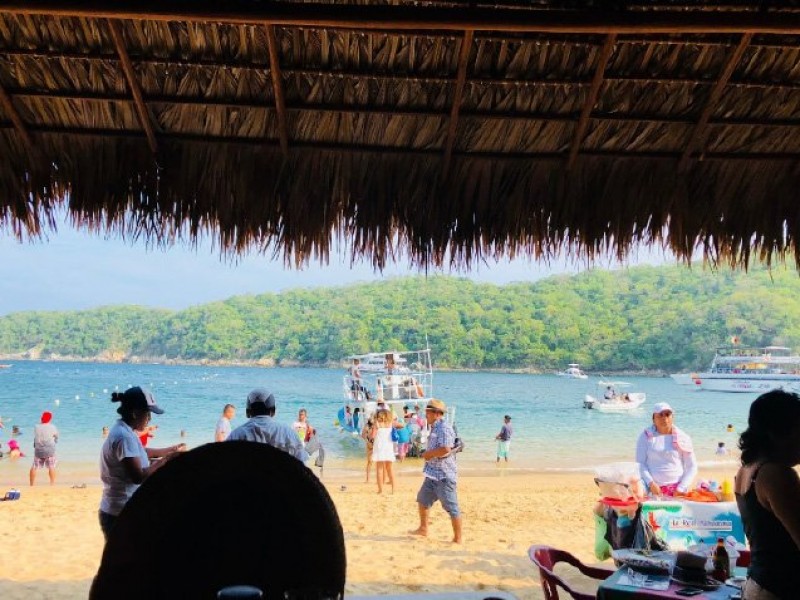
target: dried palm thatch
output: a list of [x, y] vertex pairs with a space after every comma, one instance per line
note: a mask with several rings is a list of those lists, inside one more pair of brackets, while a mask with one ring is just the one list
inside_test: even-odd
[[623, 257], [634, 244], [659, 243], [688, 260], [699, 246], [709, 260], [745, 265], [753, 258], [770, 261], [797, 249], [800, 232], [800, 11], [789, 3], [672, 1], [615, 3], [612, 11], [598, 12], [599, 2], [502, 0], [499, 4], [465, 0], [326, 3], [147, 0], [104, 4], [87, 0], [0, 2], [0, 222], [18, 237], [34, 236], [52, 225], [54, 211], [64, 204], [77, 224], [167, 244], [179, 237], [213, 236], [227, 253], [255, 249], [282, 254], [289, 263], [327, 256], [334, 239], [344, 240], [356, 256], [367, 256], [380, 268], [400, 249], [423, 267], [449, 261], [466, 266], [481, 258], [524, 253], [539, 259], [564, 250], [591, 257], [606, 251]]

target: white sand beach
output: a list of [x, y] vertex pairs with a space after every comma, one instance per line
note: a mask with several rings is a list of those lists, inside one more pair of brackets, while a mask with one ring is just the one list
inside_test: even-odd
[[[508, 590], [521, 598], [542, 598], [541, 591], [526, 553], [532, 543], [546, 543], [569, 549], [583, 560], [592, 561], [593, 528], [590, 511], [596, 492], [589, 474], [573, 475], [519, 474], [500, 468], [494, 476], [463, 476], [458, 487], [465, 521], [465, 542], [461, 547], [449, 543], [452, 535], [448, 516], [437, 506], [433, 508], [429, 538], [418, 538], [407, 534], [417, 523], [416, 492], [422, 478], [419, 472], [400, 474], [395, 494], [379, 496], [374, 485], [359, 480], [332, 477], [324, 481], [337, 506], [345, 533], [348, 563], [347, 594], [375, 594], [494, 589]], [[28, 487], [20, 482], [21, 500], [0, 503], [0, 597], [5, 599], [62, 598], [85, 598], [100, 560], [103, 540], [96, 518], [101, 488], [95, 484], [78, 490], [66, 485]]]
[[[336, 504], [345, 532], [348, 568], [347, 594], [376, 594], [496, 589], [510, 592], [522, 599], [538, 599], [543, 597], [534, 569], [527, 556], [527, 549], [534, 543], [551, 545], [568, 550], [585, 562], [595, 563], [592, 551], [594, 535], [591, 509], [598, 492], [589, 473], [550, 474], [544, 473], [520, 473], [501, 467], [476, 476], [462, 476], [459, 482], [460, 503], [464, 514], [464, 545], [452, 545], [449, 519], [438, 505], [433, 508], [429, 538], [418, 538], [407, 534], [417, 523], [416, 494], [422, 474], [405, 469], [399, 476], [395, 494], [377, 495], [375, 485], [351, 478], [330, 477], [323, 480]], [[5, 599], [64, 598], [85, 598], [100, 560], [103, 541], [96, 517], [101, 488], [95, 484], [78, 490], [66, 485], [19, 486], [23, 497], [18, 501], [0, 503], [0, 597]], [[567, 570], [567, 578], [590, 591], [593, 584]]]

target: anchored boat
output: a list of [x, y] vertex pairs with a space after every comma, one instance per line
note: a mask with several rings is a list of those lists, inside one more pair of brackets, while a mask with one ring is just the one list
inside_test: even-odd
[[568, 363], [568, 368], [563, 371], [557, 373], [558, 376], [585, 380], [589, 376], [581, 370], [578, 363]]
[[769, 346], [761, 348], [734, 346], [718, 349], [708, 371], [689, 374], [674, 374], [670, 376], [678, 383], [683, 383], [689, 380], [695, 389], [701, 390], [726, 392], [761, 393], [778, 388], [782, 388], [795, 391], [800, 390], [800, 355], [794, 354], [790, 348], [779, 346]]
[[[425, 406], [433, 397], [433, 371], [430, 347], [421, 350], [380, 352], [348, 356], [348, 373], [342, 379], [344, 402], [337, 414], [337, 420], [340, 431], [355, 440], [362, 440], [361, 434], [365, 425], [381, 405], [396, 415], [399, 423], [406, 422], [412, 429], [412, 449], [423, 450], [429, 433], [424, 415]], [[455, 423], [456, 407], [447, 402], [448, 410], [446, 418], [451, 424]], [[416, 418], [405, 418], [413, 412]]]

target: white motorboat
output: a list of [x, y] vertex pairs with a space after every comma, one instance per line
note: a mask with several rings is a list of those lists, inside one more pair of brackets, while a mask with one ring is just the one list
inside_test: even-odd
[[603, 412], [613, 413], [628, 412], [632, 411], [640, 407], [646, 400], [646, 394], [641, 392], [634, 392], [620, 391], [621, 388], [630, 387], [630, 383], [620, 381], [612, 382], [608, 382], [600, 381], [597, 387], [603, 390], [595, 396], [586, 393], [584, 400], [584, 408], [597, 410]]
[[568, 363], [568, 368], [563, 371], [557, 373], [558, 376], [572, 378], [585, 380], [589, 376], [581, 370], [578, 363]]
[[[428, 433], [424, 412], [425, 406], [433, 397], [433, 372], [430, 347], [422, 350], [369, 353], [347, 357], [349, 371], [343, 378], [344, 403], [337, 413], [337, 420], [340, 431], [355, 440], [362, 441], [361, 433], [366, 422], [378, 409], [378, 405], [382, 404], [396, 415], [399, 421], [403, 421], [403, 407], [407, 407], [420, 418], [411, 423], [413, 427], [411, 457], [424, 448]], [[447, 421], [455, 424], [456, 407], [447, 402]], [[364, 365], [370, 365], [365, 370]]]
[[678, 383], [692, 385], [696, 390], [751, 393], [761, 393], [779, 388], [795, 391], [800, 390], [800, 355], [793, 354], [790, 348], [778, 346], [769, 346], [761, 348], [735, 346], [719, 348], [708, 371], [689, 374], [674, 374], [670, 376]]

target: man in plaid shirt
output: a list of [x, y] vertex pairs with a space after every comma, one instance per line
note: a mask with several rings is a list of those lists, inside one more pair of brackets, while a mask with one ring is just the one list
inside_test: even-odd
[[455, 457], [451, 450], [455, 444], [455, 431], [444, 419], [446, 407], [443, 401], [431, 399], [425, 409], [426, 419], [431, 430], [427, 443], [427, 450], [421, 455], [425, 462], [424, 470], [425, 480], [417, 495], [420, 520], [420, 526], [412, 534], [426, 536], [428, 531], [428, 517], [431, 506], [439, 499], [446, 512], [450, 515], [454, 534], [453, 542], [461, 544], [462, 538], [462, 519], [458, 504], [456, 485], [457, 481], [457, 466]]

